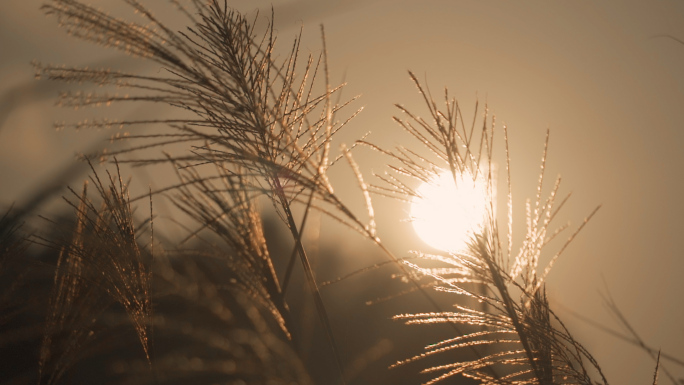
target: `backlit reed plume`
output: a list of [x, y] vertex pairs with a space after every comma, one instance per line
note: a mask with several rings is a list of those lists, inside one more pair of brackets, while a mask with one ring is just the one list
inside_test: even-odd
[[[370, 204], [368, 224], [351, 212], [336, 196], [327, 176], [327, 169], [340, 158], [331, 156], [332, 137], [357, 113], [350, 114], [343, 120], [337, 120], [338, 111], [349, 103], [334, 103], [332, 98], [341, 88], [329, 86], [325, 45], [321, 55], [300, 59], [298, 37], [283, 60], [275, 60], [273, 27], [269, 24], [263, 33], [258, 33], [256, 25], [228, 7], [226, 3], [190, 1], [191, 10], [173, 2], [191, 23], [186, 31], [176, 33], [165, 26], [146, 8], [135, 0], [125, 0], [145, 21], [145, 25], [124, 21], [73, 0], [56, 0], [42, 6], [48, 15], [53, 15], [71, 35], [159, 63], [166, 75], [145, 76], [104, 69], [78, 68], [36, 64], [37, 75], [68, 82], [88, 82], [129, 92], [125, 97], [102, 94], [64, 93], [59, 101], [62, 105], [80, 107], [125, 102], [166, 104], [186, 112], [188, 118], [149, 120], [125, 120], [105, 119], [84, 121], [68, 126], [75, 128], [116, 128], [127, 131], [112, 136], [113, 140], [126, 139], [145, 143], [108, 153], [121, 158], [121, 162], [142, 165], [165, 163], [200, 169], [203, 164], [212, 163], [219, 172], [211, 174], [190, 171], [181, 176], [181, 183], [155, 192], [179, 190], [177, 206], [225, 239], [238, 254], [231, 262], [246, 290], [263, 300], [287, 336], [284, 297], [296, 259], [301, 263], [320, 318], [332, 347], [340, 373], [342, 369], [327, 314], [301, 238], [310, 209], [320, 210], [365, 235], [373, 236], [375, 232]], [[291, 233], [295, 246], [282, 282], [278, 282], [269, 261], [263, 239], [253, 238], [245, 244], [244, 233], [258, 231], [250, 201], [261, 195], [268, 196]], [[149, 157], [150, 150], [181, 143], [187, 151]], [[128, 132], [142, 126], [160, 126], [168, 128], [161, 134]], [[293, 213], [293, 205], [302, 205], [305, 214], [298, 220]], [[125, 159], [128, 154], [140, 154], [144, 150], [144, 159]], [[217, 191], [211, 190], [212, 183], [221, 184]], [[204, 204], [207, 199], [214, 207]]]
[[73, 191], [77, 201], [66, 200], [76, 211], [76, 224], [70, 239], [65, 241], [41, 239], [46, 245], [59, 250], [52, 296], [45, 326], [45, 333], [40, 353], [41, 380], [47, 384], [59, 383], [62, 377], [76, 362], [89, 341], [94, 335], [95, 324], [101, 314], [113, 303], [119, 303], [128, 315], [137, 335], [145, 355], [149, 359], [151, 303], [150, 294], [150, 270], [151, 256], [148, 250], [138, 245], [139, 227], [135, 226], [127, 188], [118, 172], [115, 177], [111, 173], [106, 187], [95, 173], [91, 179], [102, 202], [98, 204], [89, 199], [87, 192], [88, 183], [84, 184], [83, 191], [80, 195]]
[[[542, 198], [546, 152], [545, 146], [536, 198], [531, 204], [528, 200], [526, 221], [527, 229], [520, 250], [513, 251], [513, 235], [512, 200], [507, 135], [505, 137], [508, 198], [507, 229], [502, 234], [496, 219], [493, 164], [494, 123], [487, 111], [480, 113], [476, 110], [472, 125], [466, 125], [458, 104], [445, 89], [443, 110], [429, 93], [411, 73], [411, 78], [426, 102], [429, 113], [429, 121], [398, 105], [405, 117], [394, 119], [421, 144], [429, 149], [430, 155], [420, 155], [421, 147], [405, 145], [394, 151], [380, 150], [390, 156], [394, 165], [388, 175], [381, 178], [385, 183], [376, 187], [376, 191], [405, 199], [419, 195], [410, 187], [410, 179], [428, 183], [444, 170], [449, 170], [457, 184], [461, 175], [467, 175], [474, 179], [484, 177], [488, 187], [488, 215], [484, 226], [474, 232], [466, 250], [441, 253], [418, 253], [421, 258], [439, 263], [440, 267], [425, 267], [409, 262], [410, 266], [425, 275], [434, 278], [436, 290], [476, 300], [477, 306], [470, 306], [463, 299], [455, 299], [454, 310], [450, 311], [399, 315], [394, 317], [409, 324], [450, 323], [474, 326], [480, 329], [426, 346], [425, 352], [396, 364], [401, 365], [433, 355], [466, 348], [479, 348], [477, 357], [471, 360], [433, 367], [423, 370], [434, 377], [425, 384], [432, 384], [461, 375], [494, 384], [592, 384], [591, 376], [597, 374], [602, 383], [607, 383], [597, 363], [585, 348], [574, 339], [550, 307], [544, 290], [544, 281], [553, 263], [595, 212], [590, 215], [551, 258], [550, 263], [542, 272], [538, 271], [539, 258], [546, 254], [546, 245], [565, 228], [554, 230], [550, 228], [552, 220], [567, 198], [557, 202], [556, 197], [560, 179], [556, 181], [549, 197]], [[479, 115], [485, 116], [481, 124], [475, 125]], [[481, 293], [477, 285], [483, 285], [485, 289]]]

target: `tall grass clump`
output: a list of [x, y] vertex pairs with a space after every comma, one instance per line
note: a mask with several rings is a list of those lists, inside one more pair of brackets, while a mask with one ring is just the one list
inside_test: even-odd
[[[154, 63], [161, 69], [152, 75], [107, 69], [35, 64], [37, 76], [75, 84], [88, 83], [98, 86], [98, 91], [61, 93], [57, 104], [76, 108], [116, 104], [159, 104], [171, 107], [175, 114], [146, 120], [101, 118], [59, 125], [63, 128], [117, 130], [112, 139], [119, 147], [83, 155], [83, 161], [109, 162], [115, 171], [98, 172], [91, 164], [91, 179], [65, 200], [74, 213], [67, 219], [47, 219], [53, 230], [28, 238], [49, 250], [39, 263], [52, 272], [50, 291], [33, 293], [42, 301], [40, 332], [26, 338], [37, 346], [35, 371], [15, 376], [15, 383], [53, 384], [86, 382], [139, 384], [150, 383], [310, 384], [317, 381], [312, 364], [298, 355], [302, 331], [287, 299], [297, 272], [301, 273], [326, 343], [326, 362], [334, 369], [326, 383], [348, 383], [347, 359], [340, 348], [330, 313], [302, 236], [314, 211], [322, 214], [361, 234], [394, 264], [409, 285], [434, 311], [400, 314], [393, 318], [412, 324], [447, 323], [453, 336], [428, 346], [424, 352], [396, 363], [395, 367], [464, 349], [468, 358], [427, 368], [428, 384], [465, 377], [489, 384], [608, 384], [597, 362], [573, 336], [550, 307], [544, 285], [550, 267], [587, 221], [574, 230], [542, 271], [538, 267], [550, 241], [564, 232], [551, 224], [566, 198], [558, 200], [559, 179], [548, 197], [543, 197], [545, 146], [536, 198], [527, 204], [526, 230], [519, 250], [513, 250], [513, 216], [507, 131], [505, 127], [507, 210], [505, 229], [497, 222], [494, 153], [495, 126], [487, 111], [475, 113], [474, 123], [466, 125], [458, 105], [445, 90], [443, 108], [411, 74], [430, 112], [427, 121], [400, 105], [402, 116], [394, 119], [418, 142], [388, 150], [362, 139], [347, 147], [337, 141], [338, 134], [359, 111], [339, 96], [344, 85], [331, 85], [323, 32], [321, 54], [306, 56], [300, 53], [301, 34], [283, 54], [278, 52], [272, 17], [265, 26], [231, 9], [225, 1], [169, 1], [186, 19], [189, 27], [177, 33], [136, 0], [123, 0], [137, 16], [137, 23], [118, 18], [75, 0], [51, 0], [41, 8], [71, 35]], [[415, 251], [412, 258], [398, 258], [378, 233], [373, 199], [383, 195], [406, 201], [422, 198], [415, 184], [432, 180], [447, 171], [455, 182], [485, 180], [487, 204], [486, 221], [471, 233], [467, 249], [438, 252]], [[172, 168], [177, 181], [130, 198], [131, 181], [124, 182], [120, 165]], [[26, 237], [16, 237], [18, 222], [5, 215], [0, 223], [0, 270], [6, 262], [26, 257]], [[328, 170], [345, 164], [354, 174], [365, 208], [357, 212], [335, 190]], [[364, 146], [389, 158], [389, 170], [370, 183], [352, 154]], [[276, 249], [268, 242], [260, 204], [270, 204], [289, 237], [289, 244]], [[188, 230], [185, 237], [169, 237], [158, 229], [166, 221]], [[171, 218], [156, 214], [152, 202], [169, 201], [175, 209]], [[434, 290], [451, 294], [449, 311], [436, 296]]]

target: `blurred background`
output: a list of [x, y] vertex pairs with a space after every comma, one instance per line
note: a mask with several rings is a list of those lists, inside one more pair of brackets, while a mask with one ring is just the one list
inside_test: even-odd
[[[684, 128], [684, 45], [676, 39], [684, 39], [684, 3], [675, 0], [639, 1], [420, 1], [394, 0], [338, 1], [289, 0], [259, 1], [235, 0], [228, 4], [243, 12], [269, 15], [273, 6], [280, 47], [285, 51], [303, 27], [302, 54], [321, 52], [320, 25], [324, 23], [333, 83], [347, 81], [344, 96], [362, 95], [353, 105], [364, 110], [339, 138], [348, 144], [370, 131], [369, 140], [387, 146], [401, 145], [400, 128], [391, 119], [398, 103], [424, 114], [423, 102], [406, 73], [410, 69], [439, 96], [446, 85], [459, 102], [466, 117], [473, 116], [476, 100], [496, 117], [497, 128], [505, 124], [509, 130], [516, 232], [523, 236], [525, 199], [534, 197], [546, 130], [551, 131], [546, 175], [549, 181], [562, 174], [561, 194], [573, 192], [557, 223], [577, 226], [598, 204], [603, 207], [559, 260], [547, 281], [550, 301], [575, 335], [596, 357], [611, 383], [651, 383], [655, 362], [640, 349], [595, 326], [627, 334], [606, 308], [602, 296], [609, 292], [646, 344], [684, 361], [684, 280], [680, 279], [684, 268], [681, 237], [684, 232]], [[106, 144], [112, 132], [56, 132], [53, 122], [74, 121], [103, 111], [69, 111], [53, 106], [63, 84], [34, 80], [31, 61], [116, 68], [131, 71], [159, 71], [156, 66], [69, 37], [39, 10], [41, 1], [4, 0], [0, 5], [0, 206], [30, 203], [33, 193], [69, 174], [71, 185], [78, 186], [87, 174], [81, 170], [70, 172], [76, 153]], [[392, 314], [419, 311], [400, 301], [367, 306], [365, 302], [390, 293], [391, 289], [377, 291], [377, 276], [391, 277], [393, 269], [378, 269], [325, 288], [324, 296], [333, 308], [333, 326], [348, 362], [364, 352], [370, 357], [356, 383], [403, 383], [420, 365], [384, 374], [386, 365], [419, 352], [420, 347], [441, 338], [438, 331], [405, 326], [388, 319]], [[381, 261], [382, 255], [344, 229], [332, 235], [310, 236], [319, 244], [317, 273], [322, 282]], [[406, 221], [408, 208], [397, 202], [377, 199], [380, 235], [399, 257], [407, 256], [407, 250], [425, 248]], [[333, 173], [340, 192], [361, 208], [362, 198], [348, 170]], [[142, 169], [131, 170], [141, 192], [149, 185], [166, 185], [173, 173], [149, 175]], [[365, 175], [383, 170], [384, 159], [362, 149], [355, 156]], [[181, 28], [183, 21], [160, 0], [144, 2], [175, 27]], [[167, 113], [162, 109], [146, 107], [117, 110], [118, 116], [141, 118]], [[117, 15], [135, 17], [121, 1], [93, 2]], [[359, 332], [370, 313], [384, 321], [371, 333]], [[41, 212], [59, 211], [59, 187], [54, 198], [40, 204]], [[411, 347], [392, 355], [398, 338], [411, 334]], [[677, 378], [684, 378], [684, 368], [662, 361]]]

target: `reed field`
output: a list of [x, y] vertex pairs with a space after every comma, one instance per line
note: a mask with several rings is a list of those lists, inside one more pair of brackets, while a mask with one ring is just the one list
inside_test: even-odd
[[[120, 15], [73, 0], [51, 0], [41, 6], [44, 15], [75, 42], [122, 53], [149, 66], [145, 70], [34, 61], [35, 76], [60, 86], [54, 101], [70, 113], [54, 125], [58, 131], [106, 133], [107, 142], [79, 149], [76, 160], [21, 203], [3, 208], [0, 221], [0, 350], [0, 384], [609, 384], [610, 377], [547, 296], [546, 284], [559, 261], [592, 226], [602, 203], [581, 207], [583, 220], [569, 226], [564, 218], [572, 189], [545, 171], [555, 145], [553, 129], [526, 146], [540, 161], [527, 171], [530, 196], [514, 195], [516, 156], [509, 145], [517, 133], [498, 121], [485, 100], [460, 105], [446, 85], [410, 72], [397, 81], [413, 95], [409, 100], [387, 100], [396, 105], [391, 132], [400, 144], [392, 147], [377, 141], [373, 132], [353, 138], [348, 132], [363, 109], [362, 98], [346, 92], [347, 83], [332, 71], [325, 26], [303, 25], [320, 33], [316, 41], [280, 35], [273, 22], [278, 13], [242, 13], [223, 0], [172, 0], [164, 3], [124, 0], [127, 11]], [[684, 362], [643, 340], [609, 293], [605, 303], [626, 332], [607, 329], [652, 358], [651, 383], [682, 383], [675, 370]], [[68, 186], [57, 211], [44, 214], [39, 208], [60, 195], [60, 186]], [[389, 221], [415, 227], [421, 238], [401, 233]], [[139, 118], [130, 109], [150, 109], [156, 116]], [[169, 24], [164, 17], [170, 13], [183, 16]], [[402, 249], [405, 239], [416, 240], [410, 249]], [[382, 169], [365, 166], [370, 161], [383, 163]]]

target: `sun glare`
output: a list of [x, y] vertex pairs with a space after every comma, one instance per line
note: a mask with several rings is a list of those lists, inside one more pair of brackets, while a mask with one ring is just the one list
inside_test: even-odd
[[454, 180], [451, 171], [442, 173], [429, 183], [425, 183], [416, 190], [419, 196], [414, 198], [411, 205], [411, 217], [414, 228], [419, 237], [430, 246], [445, 251], [457, 252], [465, 248], [468, 240], [482, 225], [486, 217], [488, 200], [485, 182], [480, 178], [473, 179], [472, 175], [468, 173], [460, 175]]

